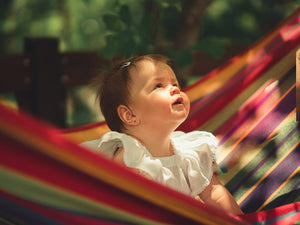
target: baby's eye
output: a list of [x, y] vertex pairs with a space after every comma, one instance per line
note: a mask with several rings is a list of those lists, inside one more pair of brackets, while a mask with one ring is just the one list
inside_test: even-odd
[[154, 89], [157, 89], [162, 87], [162, 85], [161, 84], [157, 84]]
[[179, 84], [178, 83], [174, 83], [173, 86], [179, 88], [177, 89], [181, 89]]

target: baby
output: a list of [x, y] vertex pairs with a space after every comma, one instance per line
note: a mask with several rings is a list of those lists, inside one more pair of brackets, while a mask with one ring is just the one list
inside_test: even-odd
[[217, 140], [211, 133], [196, 131], [188, 133], [179, 132], [174, 130], [189, 116], [190, 103], [186, 94], [181, 91], [170, 61], [167, 57], [160, 55], [146, 55], [133, 57], [121, 63], [106, 75], [98, 92], [101, 110], [109, 127], [112, 131], [103, 135], [98, 146], [99, 151], [109, 157], [114, 161], [131, 169], [148, 178], [193, 197], [197, 196], [205, 203], [213, 205], [234, 214], [243, 214], [232, 196], [217, 178], [214, 172], [216, 165], [214, 156], [217, 148]]

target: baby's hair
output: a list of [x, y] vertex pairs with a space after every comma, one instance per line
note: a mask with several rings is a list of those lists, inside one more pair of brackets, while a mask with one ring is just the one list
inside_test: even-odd
[[123, 123], [119, 117], [117, 110], [119, 105], [124, 105], [128, 107], [130, 102], [130, 88], [131, 80], [130, 71], [132, 68], [136, 68], [138, 62], [145, 60], [149, 60], [155, 62], [160, 62], [164, 63], [168, 65], [174, 70], [174, 65], [172, 61], [168, 58], [162, 55], [156, 54], [149, 54], [151, 55], [135, 56], [130, 58], [126, 60], [122, 61], [112, 68], [109, 72], [105, 73], [100, 82], [98, 79], [96, 86], [99, 86], [99, 82], [101, 84], [97, 92], [97, 98], [99, 101], [101, 111], [105, 119], [107, 124], [112, 131], [123, 132], [125, 128]]

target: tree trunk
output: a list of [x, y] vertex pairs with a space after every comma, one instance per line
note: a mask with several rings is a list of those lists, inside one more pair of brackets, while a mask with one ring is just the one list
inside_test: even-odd
[[[183, 3], [183, 10], [181, 22], [177, 35], [174, 48], [176, 50], [183, 50], [191, 46], [196, 43], [199, 38], [200, 27], [205, 11], [210, 4], [214, 0], [184, 0]], [[192, 63], [184, 68], [180, 68], [179, 75], [178, 79], [182, 87], [187, 85], [187, 79], [190, 75], [192, 68]]]
[[181, 18], [182, 23], [181, 23], [179, 28], [178, 33], [175, 44], [175, 49], [178, 50], [186, 49], [186, 48], [191, 46], [192, 45], [198, 40], [199, 36], [199, 32], [202, 19], [206, 9], [212, 1], [213, 0], [185, 0], [187, 1], [183, 1], [183, 7], [182, 20]]
[[12, 6], [13, 1], [7, 0], [4, 0], [0, 1], [0, 27], [2, 31], [0, 31], [0, 53], [3, 54], [9, 53], [9, 46], [14, 45], [13, 41], [15, 40], [12, 38], [13, 34], [11, 32], [10, 34], [4, 33], [4, 31], [3, 27], [6, 20], [7, 19], [9, 18], [10, 14], [10, 10]]

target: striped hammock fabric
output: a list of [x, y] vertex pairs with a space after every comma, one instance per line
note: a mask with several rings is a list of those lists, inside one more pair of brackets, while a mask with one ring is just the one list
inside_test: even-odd
[[236, 199], [245, 214], [241, 216], [235, 216], [207, 205], [138, 175], [104, 158], [77, 145], [81, 142], [100, 138], [108, 129], [104, 122], [62, 131], [34, 119], [26, 115], [19, 114], [0, 105], [0, 224], [158, 224], [296, 224], [300, 222], [300, 131], [299, 124], [295, 119], [296, 102], [295, 95], [295, 52], [300, 46], [300, 7], [271, 32], [242, 54], [234, 58], [184, 90], [191, 99], [191, 112], [189, 117], [179, 129], [187, 132], [196, 129], [212, 131], [218, 138], [220, 147], [218, 160], [221, 170], [219, 177]]

